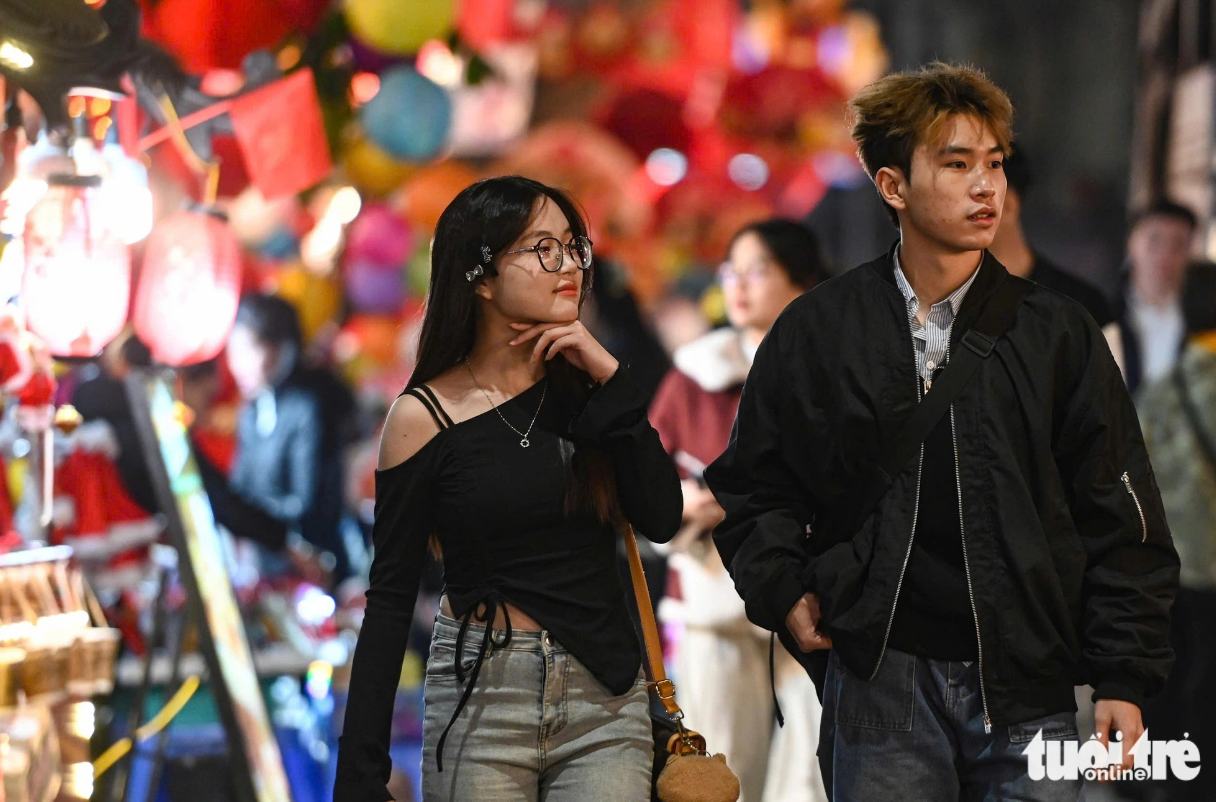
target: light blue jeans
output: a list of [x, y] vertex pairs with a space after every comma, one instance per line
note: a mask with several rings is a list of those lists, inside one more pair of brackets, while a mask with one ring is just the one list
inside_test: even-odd
[[[490, 646], [469, 700], [452, 727], [444, 745], [442, 773], [437, 769], [436, 748], [441, 734], [450, 721], [465, 687], [457, 679], [454, 660], [460, 622], [440, 614], [436, 620], [425, 677], [422, 770], [423, 802], [469, 802], [474, 799], [513, 802], [648, 802], [650, 795], [653, 749], [648, 692], [642, 672], [629, 692], [616, 697], [547, 632], [514, 631], [507, 646]], [[485, 631], [485, 626], [469, 625], [461, 658], [467, 681]], [[503, 631], [495, 630], [491, 643], [501, 642]]]

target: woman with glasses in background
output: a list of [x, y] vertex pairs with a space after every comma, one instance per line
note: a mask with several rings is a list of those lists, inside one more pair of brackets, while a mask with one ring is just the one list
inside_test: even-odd
[[772, 743], [774, 716], [772, 696], [756, 678], [768, 672], [769, 634], [747, 621], [743, 604], [709, 536], [724, 513], [701, 479], [701, 471], [725, 450], [752, 358], [768, 329], [789, 303], [827, 277], [815, 236], [800, 223], [774, 218], [747, 226], [734, 236], [718, 275], [729, 323], [674, 351], [672, 368], [660, 386], [650, 410], [650, 419], [679, 469], [684, 500], [682, 530], [671, 545], [669, 595], [660, 605], [660, 618], [684, 626], [675, 665], [681, 703], [688, 718], [716, 749], [721, 749], [741, 782], [741, 802], [808, 802], [824, 796], [814, 761], [807, 761], [807, 738], [818, 739], [818, 703], [811, 680], [778, 643], [777, 648], [777, 689], [785, 715], [785, 727]]
[[652, 541], [668, 541], [680, 525], [681, 499], [678, 475], [646, 417], [647, 396], [578, 320], [592, 280], [592, 244], [578, 209], [566, 194], [523, 177], [500, 177], [479, 182], [461, 192], [439, 219], [432, 250], [432, 274], [416, 367], [406, 390], [390, 410], [382, 436], [376, 483], [375, 549], [366, 614], [354, 658], [334, 795], [337, 802], [386, 802], [392, 709], [428, 541], [443, 560], [446, 587], [435, 625], [424, 679], [423, 800], [639, 800], [649, 798], [653, 748], [642, 656], [617, 570], [617, 542], [626, 520]]

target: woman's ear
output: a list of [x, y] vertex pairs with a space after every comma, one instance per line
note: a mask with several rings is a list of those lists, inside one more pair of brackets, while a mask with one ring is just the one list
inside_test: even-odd
[[493, 301], [493, 291], [488, 282], [487, 277], [483, 277], [474, 287], [475, 294], [487, 301]]

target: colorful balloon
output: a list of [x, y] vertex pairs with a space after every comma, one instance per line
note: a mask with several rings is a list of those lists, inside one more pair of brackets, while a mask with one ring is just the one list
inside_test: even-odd
[[414, 247], [414, 238], [408, 224], [387, 207], [381, 204], [368, 204], [348, 228], [344, 260], [348, 264], [359, 262], [383, 269], [400, 269], [408, 259]]
[[360, 120], [367, 136], [392, 156], [417, 162], [426, 161], [437, 155], [444, 147], [451, 124], [452, 106], [450, 97], [442, 87], [408, 67], [398, 67], [381, 74], [380, 90], [360, 110]]
[[414, 169], [412, 165], [399, 161], [372, 142], [365, 138], [355, 138], [347, 145], [342, 163], [346, 177], [365, 197], [380, 198], [387, 196], [399, 187], [410, 176]]
[[480, 176], [461, 162], [445, 160], [419, 170], [405, 185], [397, 208], [402, 215], [421, 229], [428, 232], [434, 231], [441, 213], [461, 191], [477, 181]]
[[352, 32], [357, 39], [386, 54], [399, 55], [414, 53], [426, 40], [446, 38], [455, 23], [456, 15], [453, 0], [344, 0], [344, 14]]
[[351, 306], [360, 312], [378, 314], [394, 314], [399, 311], [406, 297], [405, 291], [404, 274], [401, 269], [387, 269], [369, 262], [356, 261], [347, 264], [343, 276], [346, 294]]
[[275, 292], [293, 304], [298, 314], [305, 339], [310, 342], [326, 323], [336, 319], [341, 309], [342, 291], [337, 276], [321, 276], [300, 265], [295, 265], [282, 270], [277, 277]]

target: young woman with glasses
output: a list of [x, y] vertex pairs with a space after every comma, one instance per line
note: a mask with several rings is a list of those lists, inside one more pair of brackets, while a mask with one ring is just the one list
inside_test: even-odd
[[785, 726], [772, 744], [773, 706], [767, 685], [754, 679], [768, 675], [769, 635], [747, 621], [744, 604], [708, 535], [722, 517], [722, 509], [701, 480], [701, 470], [725, 450], [752, 358], [763, 336], [789, 303], [827, 277], [814, 234], [798, 222], [774, 218], [752, 224], [735, 234], [718, 275], [730, 325], [714, 330], [675, 351], [674, 364], [659, 389], [650, 411], [650, 419], [681, 470], [684, 495], [684, 525], [668, 564], [681, 601], [661, 603], [660, 612], [666, 620], [685, 625], [675, 667], [686, 715], [717, 749], [721, 749], [742, 783], [740, 802], [821, 802], [823, 793], [814, 762], [806, 759], [806, 742], [817, 737], [818, 702], [808, 677], [779, 644], [776, 648], [776, 684], [786, 716]]
[[653, 541], [667, 542], [680, 526], [681, 496], [677, 473], [646, 417], [647, 397], [578, 319], [592, 280], [592, 247], [585, 222], [569, 196], [518, 176], [484, 180], [464, 190], [442, 214], [433, 243], [431, 283], [415, 371], [384, 425], [376, 484], [375, 555], [365, 617], [354, 659], [335, 789], [336, 802], [386, 802], [392, 709], [427, 543], [443, 556], [446, 587], [434, 628], [424, 687], [423, 798], [427, 800], [637, 800], [649, 797], [653, 747], [641, 653], [617, 567], [617, 541], [626, 520]]

